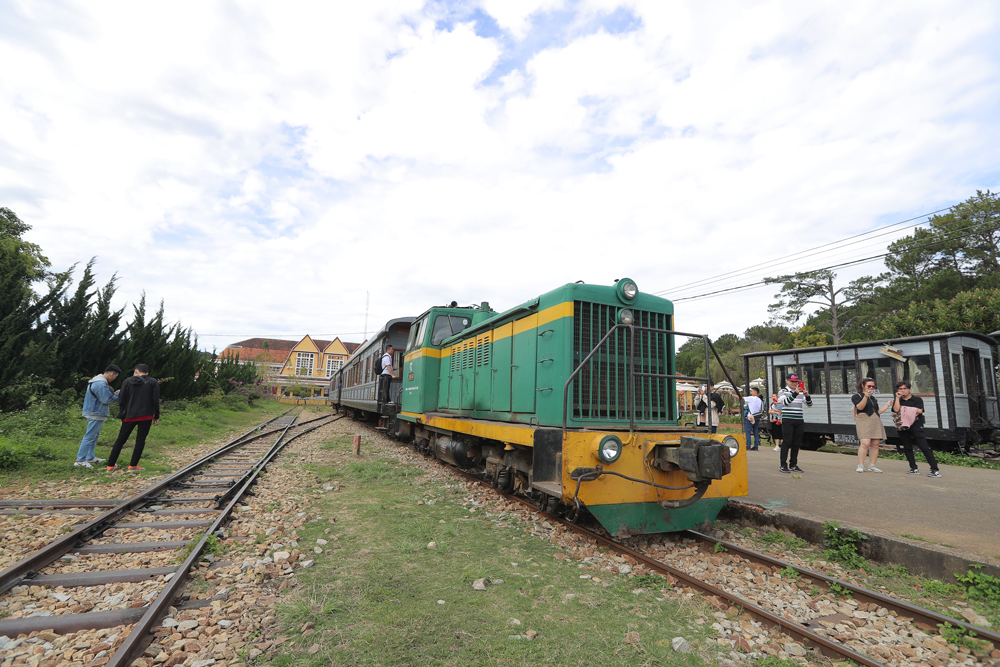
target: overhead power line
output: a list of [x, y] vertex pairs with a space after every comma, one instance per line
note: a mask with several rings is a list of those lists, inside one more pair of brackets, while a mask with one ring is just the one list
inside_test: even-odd
[[[677, 298], [670, 301], [676, 302], [699, 299], [756, 288], [767, 284], [764, 280], [739, 286], [717, 290], [698, 295]], [[893, 253], [887, 252], [881, 254], [818, 268], [806, 269], [795, 271], [794, 274], [812, 273], [817, 271], [841, 268], [885, 258]], [[931, 242], [917, 245], [910, 248], [912, 250], [930, 247], [965, 236], [968, 230], [964, 230], [954, 234], [942, 237]]]
[[[703, 284], [725, 278], [743, 275], [756, 269], [769, 268], [796, 258], [801, 259], [821, 254], [890, 234], [895, 233], [923, 225], [927, 221], [922, 221], [902, 229], [893, 229], [889, 231], [884, 231], [919, 219], [926, 218], [951, 209], [952, 207], [947, 207], [904, 220], [878, 227], [874, 229], [780, 257], [756, 264], [669, 288], [653, 293], [659, 295], [670, 292], [685, 291]], [[829, 246], [840, 246], [833, 249]]]

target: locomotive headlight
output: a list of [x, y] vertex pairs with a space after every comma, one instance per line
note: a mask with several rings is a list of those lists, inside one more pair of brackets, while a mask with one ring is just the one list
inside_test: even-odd
[[620, 320], [622, 324], [627, 325], [633, 325], [634, 317], [632, 311], [628, 309], [622, 309], [620, 312]]
[[605, 463], [612, 463], [618, 459], [622, 451], [622, 443], [615, 435], [606, 435], [600, 442], [598, 449], [598, 458]]
[[628, 281], [623, 285], [622, 290], [623, 294], [626, 299], [631, 300], [635, 298], [638, 293], [638, 289], [635, 283], [631, 281]]
[[739, 441], [734, 437], [730, 435], [725, 437], [722, 442], [725, 445], [729, 448], [731, 457], [735, 457], [739, 450]]

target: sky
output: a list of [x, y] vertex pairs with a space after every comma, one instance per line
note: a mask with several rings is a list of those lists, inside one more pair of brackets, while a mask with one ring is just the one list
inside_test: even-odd
[[[486, 301], [501, 311], [571, 281], [606, 284], [628, 275], [642, 290], [677, 299], [876, 254], [908, 228], [845, 248], [781, 261], [782, 257], [954, 205], [981, 190], [1000, 190], [1000, 6], [993, 2], [721, 2], [520, 0], [356, 2], [0, 2], [0, 205], [15, 210], [57, 270], [95, 257], [99, 283], [118, 275], [117, 305], [164, 301], [167, 318], [193, 328], [206, 350], [254, 336], [333, 338], [358, 342], [386, 321], [454, 300], [464, 305]], [[676, 328], [716, 336], [765, 322], [773, 286], [676, 302]], [[838, 270], [844, 281], [883, 269], [871, 262]], [[715, 276], [770, 261], [765, 267], [739, 276]]]

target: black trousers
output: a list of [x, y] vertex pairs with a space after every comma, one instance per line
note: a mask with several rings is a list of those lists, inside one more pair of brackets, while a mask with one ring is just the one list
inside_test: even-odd
[[790, 420], [783, 420], [781, 427], [783, 436], [780, 448], [780, 465], [783, 467], [795, 467], [797, 464], [798, 453], [802, 443], [804, 434], [804, 421]]
[[138, 428], [136, 440], [131, 459], [130, 466], [137, 466], [141, 457], [147, 437], [152, 425], [152, 420], [148, 420], [137, 422], [122, 422], [118, 436], [112, 447], [107, 464], [110, 467], [116, 465], [120, 453], [123, 446], [126, 442], [134, 429]]
[[909, 464], [911, 469], [917, 469], [917, 465], [914, 454], [914, 444], [924, 454], [932, 471], [938, 470], [938, 464], [925, 436], [923, 427], [912, 427], [909, 429], [898, 431], [898, 435], [903, 447], [903, 452]]
[[379, 381], [380, 385], [379, 389], [380, 403], [385, 404], [389, 402], [390, 389], [392, 380], [392, 377], [388, 375], [379, 375]]

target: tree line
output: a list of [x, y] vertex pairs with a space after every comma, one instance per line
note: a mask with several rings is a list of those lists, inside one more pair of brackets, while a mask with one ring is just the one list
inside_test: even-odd
[[[972, 331], [987, 334], [1000, 330], [1000, 194], [981, 191], [942, 214], [929, 217], [927, 226], [915, 228], [912, 234], [888, 244], [884, 260], [887, 271], [845, 283], [838, 282], [836, 272], [828, 270], [788, 274], [765, 278], [764, 283], [780, 287], [766, 322], [747, 328], [742, 335], [729, 333], [712, 342], [738, 383], [745, 383], [741, 354], [770, 350], [798, 348], [912, 336], [949, 331]], [[679, 348], [676, 359], [679, 373], [700, 377], [704, 372], [704, 349], [700, 339], [692, 339]], [[709, 374], [716, 382], [724, 375], [714, 359]]]
[[252, 382], [257, 374], [254, 366], [241, 366], [230, 358], [217, 364], [215, 355], [198, 351], [196, 333], [178, 323], [167, 323], [162, 300], [156, 312], [148, 312], [145, 293], [126, 319], [125, 308], [112, 308], [118, 277], [114, 276], [102, 287], [96, 284], [94, 273], [95, 258], [88, 262], [74, 287], [73, 280], [76, 264], [61, 272], [53, 271], [41, 248], [22, 238], [30, 229], [11, 209], [0, 207], [0, 411], [22, 410], [33, 401], [53, 392], [80, 391], [89, 379], [112, 363], [123, 368], [123, 377], [138, 363], [146, 363], [161, 383], [161, 395], [165, 400], [196, 397], [217, 389], [228, 390], [230, 377], [240, 382]]

